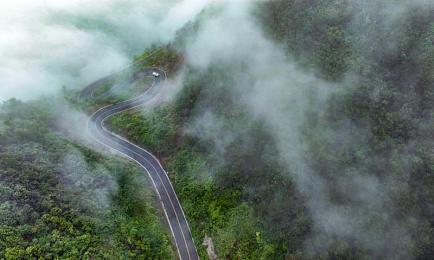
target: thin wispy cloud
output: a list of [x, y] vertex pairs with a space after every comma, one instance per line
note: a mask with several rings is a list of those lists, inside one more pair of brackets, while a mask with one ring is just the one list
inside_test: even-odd
[[64, 0], [19, 0], [15, 1], [1, 1], [0, 6], [0, 100], [4, 100], [14, 97], [22, 99], [30, 99], [43, 94], [51, 94], [60, 90], [62, 86], [77, 88], [127, 65], [133, 55], [138, 54], [153, 44], [167, 43], [172, 40], [177, 30], [193, 19], [204, 7], [208, 1], [189, 0], [185, 1], [171, 1], [105, 0], [94, 2], [79, 0], [68, 1]]

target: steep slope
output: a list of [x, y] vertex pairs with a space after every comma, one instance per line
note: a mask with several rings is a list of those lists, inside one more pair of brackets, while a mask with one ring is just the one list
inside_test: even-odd
[[0, 224], [0, 258], [7, 259], [40, 258], [48, 259], [65, 258], [77, 258], [142, 259], [170, 259], [174, 257], [169, 238], [153, 205], [155, 197], [149, 190], [150, 185], [137, 168], [126, 162], [104, 156], [69, 140], [59, 132], [56, 126], [57, 115], [50, 109], [55, 107], [55, 102], [34, 101], [28, 103], [12, 100], [1, 105], [0, 114], [0, 185], [1, 189]]

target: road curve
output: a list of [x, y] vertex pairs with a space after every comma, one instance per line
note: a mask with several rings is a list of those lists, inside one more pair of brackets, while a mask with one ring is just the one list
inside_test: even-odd
[[[88, 132], [96, 141], [118, 152], [139, 164], [149, 176], [158, 195], [174, 240], [175, 242], [178, 254], [181, 260], [198, 260], [199, 258], [193, 240], [189, 226], [182, 208], [168, 176], [161, 164], [156, 157], [146, 150], [132, 143], [118, 135], [106, 129], [104, 125], [105, 120], [115, 114], [149, 104], [158, 94], [166, 79], [166, 74], [164, 70], [154, 68], [142, 71], [131, 78], [129, 83], [133, 83], [136, 81], [152, 75], [153, 71], [159, 73], [159, 77], [154, 77], [154, 81], [150, 88], [142, 94], [131, 99], [115, 104], [104, 107], [92, 114], [88, 122]], [[79, 96], [81, 99], [92, 97], [94, 91], [116, 77], [116, 74], [103, 78], [89, 85], [82, 90]]]

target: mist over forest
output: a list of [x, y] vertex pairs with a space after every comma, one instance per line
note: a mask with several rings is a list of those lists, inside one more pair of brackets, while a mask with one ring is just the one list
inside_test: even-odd
[[[72, 1], [19, 1], [0, 3], [0, 227], [0, 259], [47, 258], [175, 259], [177, 251], [157, 196], [141, 168], [96, 144], [86, 131], [88, 116], [102, 107], [135, 97], [149, 88], [153, 77], [147, 77], [133, 84], [129, 80], [149, 68], [162, 68], [169, 77], [152, 105], [112, 115], [106, 122], [109, 130], [152, 152], [165, 168], [185, 213], [199, 257], [203, 259], [320, 259], [433, 259], [434, 252], [434, 1], [280, 0], [226, 0], [140, 1], [136, 0]], [[81, 89], [108, 75], [112, 75], [89, 99], [79, 99]], [[201, 244], [210, 237], [213, 248]]]

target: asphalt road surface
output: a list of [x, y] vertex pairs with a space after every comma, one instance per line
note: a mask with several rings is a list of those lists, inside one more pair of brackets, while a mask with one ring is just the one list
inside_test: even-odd
[[[166, 72], [160, 69], [148, 69], [134, 75], [130, 80], [130, 83], [151, 76], [153, 72], [157, 72], [160, 76], [154, 77], [154, 81], [150, 88], [142, 94], [131, 99], [115, 104], [104, 107], [95, 112], [90, 118], [88, 122], [88, 130], [91, 136], [98, 142], [118, 152], [139, 164], [149, 176], [158, 195], [174, 240], [180, 260], [194, 260], [199, 259], [193, 240], [189, 226], [180, 203], [166, 172], [156, 157], [146, 150], [130, 142], [124, 138], [111, 132], [104, 127], [104, 123], [106, 119], [115, 114], [149, 104], [158, 94], [165, 82], [166, 78]], [[97, 89], [116, 77], [116, 74], [98, 80], [82, 90], [80, 94], [80, 98], [88, 98], [93, 97], [93, 92]]]

